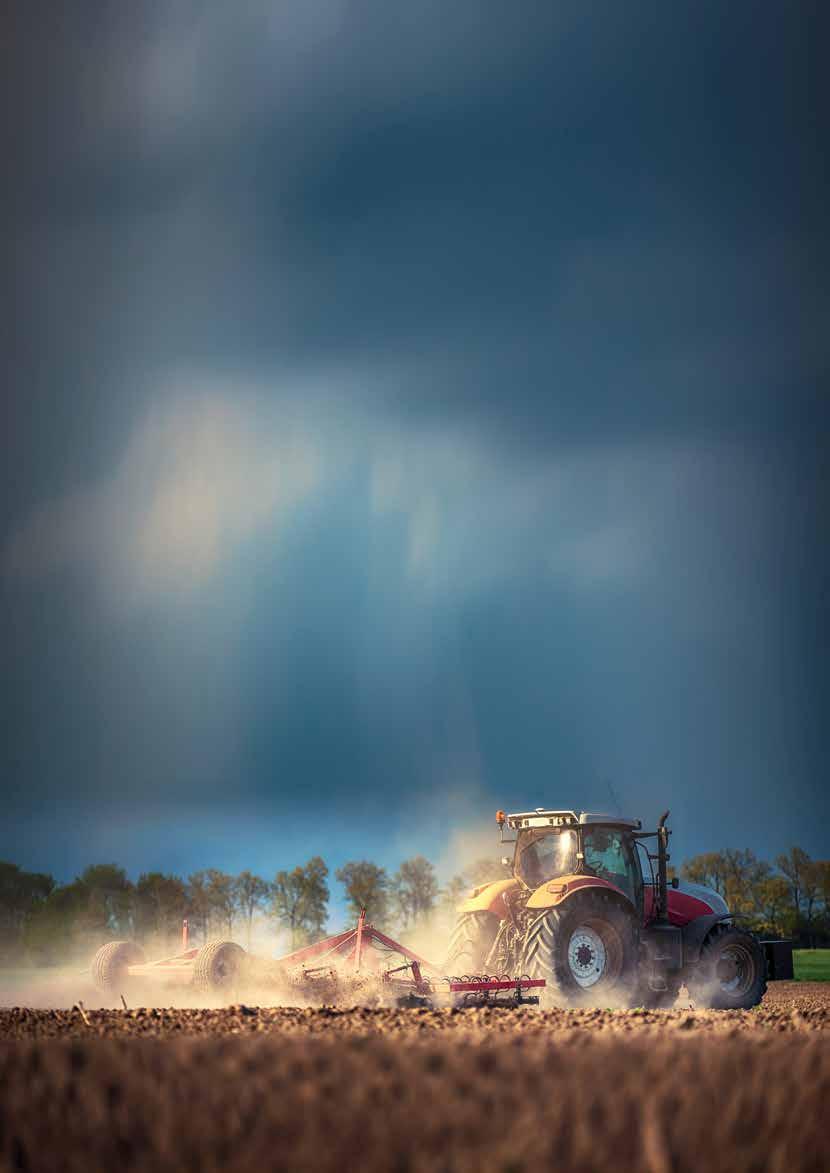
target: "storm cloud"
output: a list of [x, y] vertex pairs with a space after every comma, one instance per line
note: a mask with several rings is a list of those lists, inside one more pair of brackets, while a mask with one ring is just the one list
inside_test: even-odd
[[[391, 832], [424, 851], [462, 809], [547, 802], [608, 804], [609, 786], [644, 817], [673, 805], [689, 851], [728, 843], [772, 852], [797, 839], [818, 852], [824, 789], [824, 512], [828, 295], [818, 10], [804, 3], [759, 13], [755, 5], [565, 5], [310, 3], [162, 4], [19, 5], [4, 51], [10, 358], [2, 444], [3, 774], [10, 801], [4, 854], [23, 843], [26, 865], [48, 866], [57, 833], [36, 834], [38, 812], [70, 810], [91, 825], [199, 818], [203, 843], [236, 810], [269, 868], [288, 861], [288, 846], [255, 826], [325, 807], [361, 840], [341, 851], [383, 853]], [[309, 826], [289, 846], [299, 853], [326, 849]], [[75, 832], [66, 867], [83, 863], [84, 837]]]

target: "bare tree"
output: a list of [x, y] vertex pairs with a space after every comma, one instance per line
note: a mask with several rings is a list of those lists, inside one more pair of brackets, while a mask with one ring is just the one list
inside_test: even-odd
[[722, 857], [725, 876], [725, 898], [731, 911], [746, 915], [754, 915], [760, 911], [760, 885], [769, 874], [771, 869], [766, 862], [758, 859], [751, 850], [727, 849], [718, 854]]
[[438, 886], [434, 866], [424, 856], [417, 856], [402, 862], [393, 882], [393, 888], [396, 902], [401, 921], [404, 928], [414, 927], [428, 915], [435, 906], [438, 893]]
[[234, 898], [237, 906], [245, 919], [247, 947], [250, 951], [253, 918], [256, 911], [264, 906], [271, 892], [271, 887], [266, 880], [246, 870], [236, 877], [234, 884]]
[[139, 938], [154, 934], [166, 942], [177, 935], [187, 908], [187, 894], [184, 882], [177, 876], [154, 872], [141, 874], [135, 888], [134, 899], [134, 915], [136, 932]]
[[129, 880], [124, 869], [115, 864], [100, 864], [87, 867], [76, 882], [80, 885], [85, 895], [84, 908], [81, 917], [81, 928], [104, 938], [109, 935], [118, 936], [129, 936], [132, 932], [133, 885]]
[[272, 889], [272, 911], [274, 916], [289, 929], [293, 948], [307, 940], [312, 940], [321, 935], [326, 920], [329, 891], [326, 881], [328, 869], [321, 857], [314, 857], [305, 864], [290, 871], [281, 871], [276, 874]]
[[793, 845], [787, 854], [779, 855], [776, 860], [776, 865], [786, 878], [789, 883], [791, 900], [797, 924], [800, 919], [802, 907], [811, 861], [806, 851], [799, 847]]
[[776, 935], [787, 935], [795, 929], [795, 919], [792, 911], [790, 890], [788, 882], [782, 875], [770, 875], [761, 881], [758, 892], [760, 908], [760, 916], [763, 926]]
[[369, 920], [381, 923], [388, 917], [389, 909], [390, 883], [385, 869], [369, 861], [350, 861], [335, 872], [337, 881], [344, 885], [351, 912], [357, 917], [364, 908]]
[[713, 889], [725, 898], [727, 881], [727, 869], [722, 852], [710, 852], [698, 855], [682, 864], [681, 873], [684, 878], [694, 883], [698, 883]]
[[464, 875], [457, 875], [452, 877], [439, 892], [439, 906], [443, 916], [450, 916], [454, 914], [459, 904], [469, 894], [470, 885]]
[[233, 918], [236, 907], [234, 877], [217, 869], [208, 869], [207, 874], [207, 886], [210, 908], [225, 929], [229, 938], [233, 936]]
[[478, 887], [496, 880], [504, 879], [509, 874], [498, 858], [484, 857], [476, 860], [464, 869], [463, 875], [470, 888]]
[[192, 874], [188, 877], [187, 888], [189, 911], [190, 916], [194, 923], [194, 927], [198, 926], [203, 940], [207, 940], [209, 930], [211, 903], [208, 887], [208, 880], [207, 873], [203, 870]]

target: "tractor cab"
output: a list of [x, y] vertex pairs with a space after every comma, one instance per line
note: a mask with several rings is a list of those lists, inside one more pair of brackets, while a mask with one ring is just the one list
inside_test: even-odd
[[609, 815], [586, 812], [537, 810], [503, 817], [502, 827], [506, 825], [516, 832], [513, 873], [524, 887], [534, 891], [547, 883], [569, 877], [596, 877], [618, 889], [641, 914], [643, 907], [643, 876], [634, 835], [640, 824], [638, 820], [617, 818]]

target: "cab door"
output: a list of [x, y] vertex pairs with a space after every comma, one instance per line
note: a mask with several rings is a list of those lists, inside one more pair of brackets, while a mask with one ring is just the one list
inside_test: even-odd
[[585, 870], [612, 884], [625, 894], [643, 918], [643, 877], [637, 850], [631, 834], [616, 827], [599, 826], [586, 827], [583, 833], [583, 851]]

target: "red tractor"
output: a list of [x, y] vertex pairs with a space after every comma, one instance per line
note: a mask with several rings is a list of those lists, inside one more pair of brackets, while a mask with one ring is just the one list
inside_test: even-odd
[[[496, 817], [504, 841], [515, 843], [510, 876], [480, 887], [461, 905], [446, 964], [447, 972], [516, 973], [546, 980], [548, 998], [573, 1005], [656, 1004], [675, 997], [683, 984], [696, 1005], [735, 1009], [752, 1007], [761, 1001], [769, 977], [792, 977], [791, 945], [787, 942], [763, 942], [741, 925], [719, 893], [695, 884], [667, 878], [668, 845], [667, 812], [660, 818], [656, 831], [643, 832], [639, 820], [592, 813], [541, 809]], [[504, 840], [504, 826], [516, 832], [516, 839]], [[656, 841], [656, 851], [648, 851], [648, 841]]]

